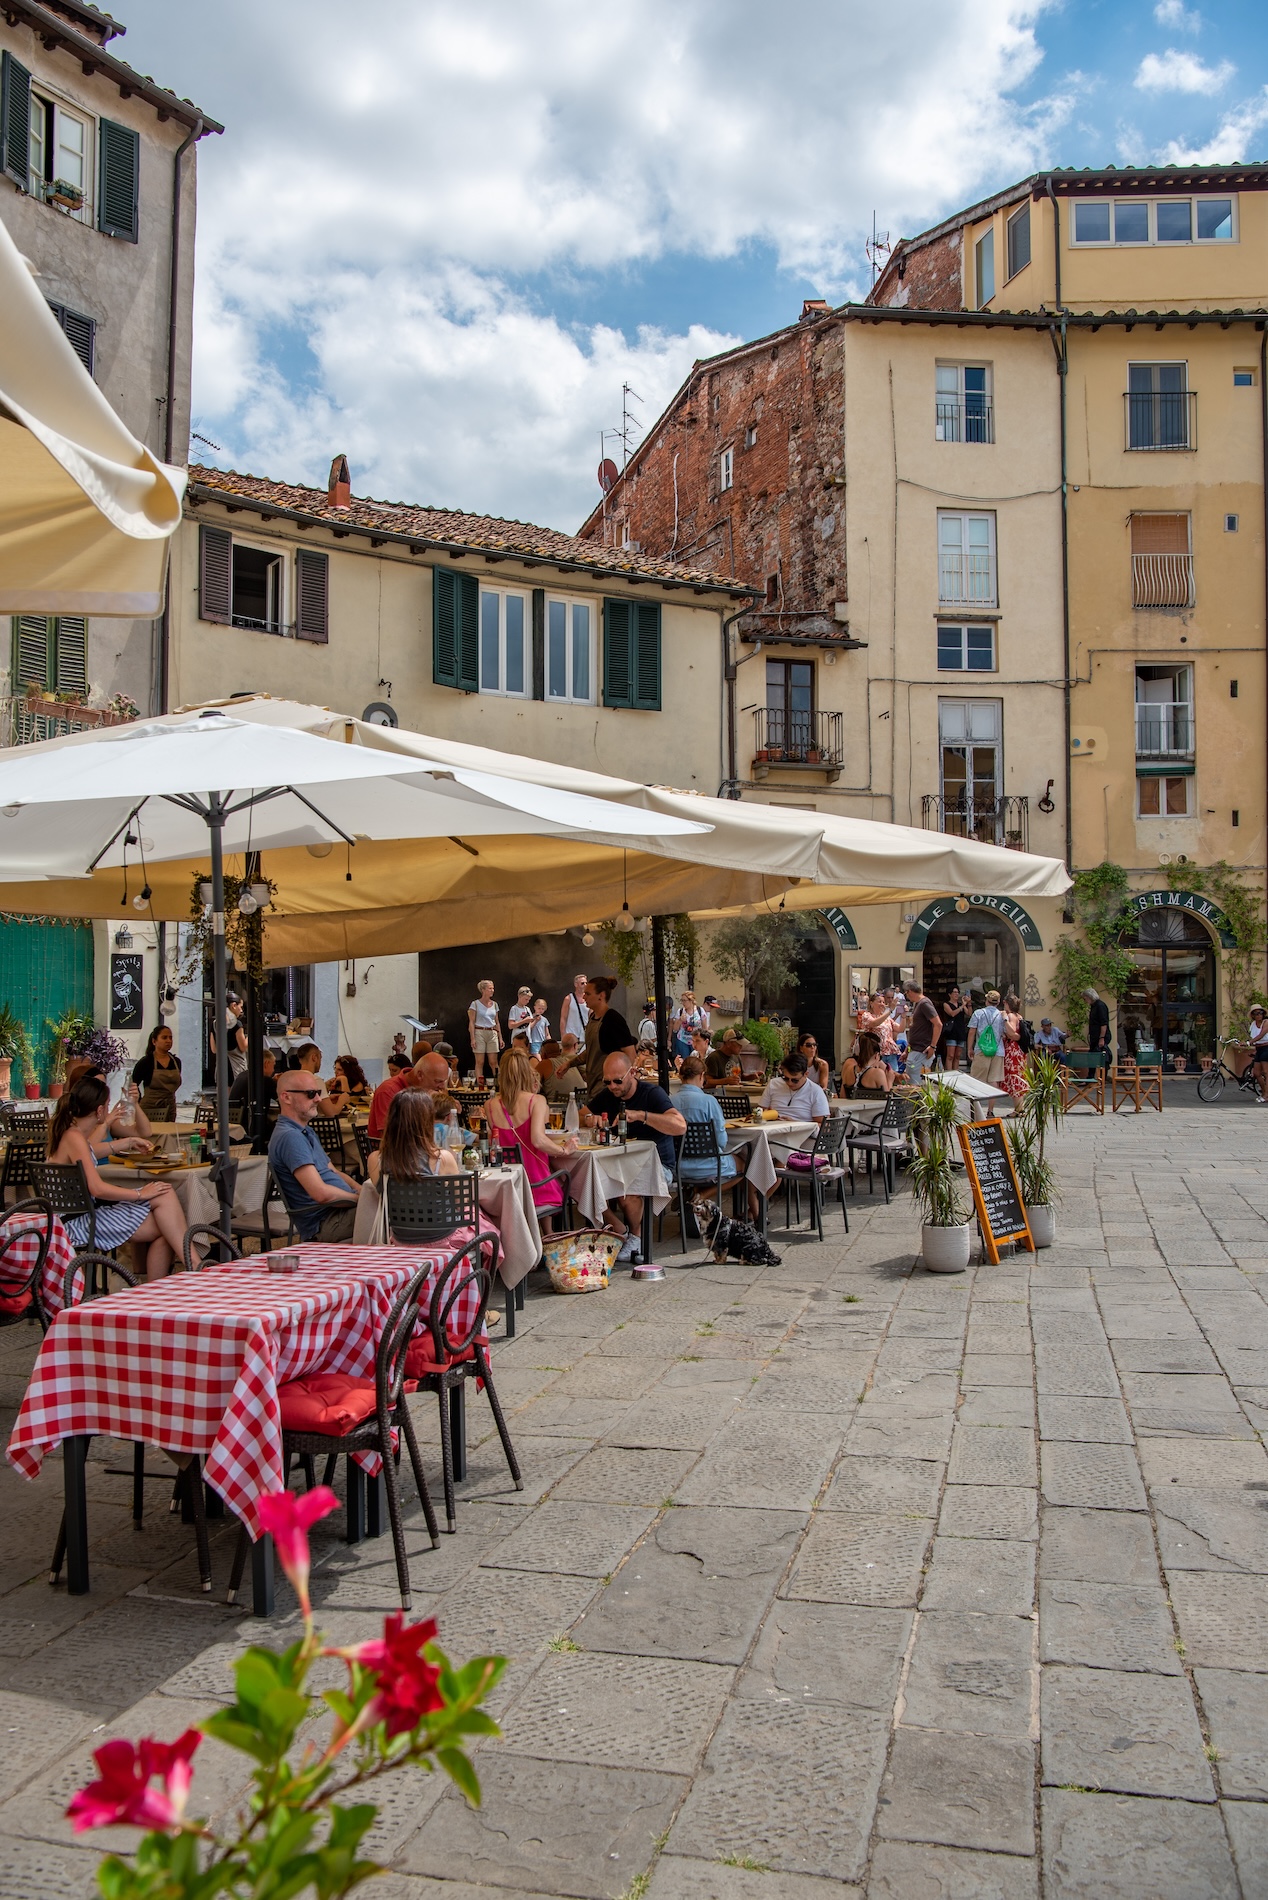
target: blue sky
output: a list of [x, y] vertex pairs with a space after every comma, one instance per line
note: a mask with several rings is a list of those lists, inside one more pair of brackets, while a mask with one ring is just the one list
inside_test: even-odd
[[334, 450], [350, 454], [356, 492], [506, 513], [572, 528], [592, 505], [599, 430], [618, 420], [623, 380], [639, 390], [650, 421], [697, 357], [794, 320], [805, 294], [861, 295], [870, 279], [863, 246], [872, 221], [898, 238], [1040, 166], [1268, 158], [1268, 8], [1241, 0], [1203, 7], [1180, 0], [905, 0], [885, 10], [866, 0], [644, 0], [618, 12], [578, 0], [360, 0], [218, 0], [119, 0], [129, 34], [116, 50], [226, 122], [226, 137], [201, 144], [195, 428], [222, 447], [195, 454], [282, 478], [320, 482]]

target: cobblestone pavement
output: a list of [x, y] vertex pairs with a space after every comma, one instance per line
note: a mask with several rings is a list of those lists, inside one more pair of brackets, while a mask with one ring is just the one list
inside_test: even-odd
[[[826, 1245], [792, 1239], [779, 1269], [676, 1265], [663, 1285], [570, 1299], [531, 1295], [519, 1338], [498, 1344], [494, 1364], [528, 1483], [511, 1491], [483, 1401], [473, 1402], [473, 1453], [456, 1535], [431, 1552], [416, 1512], [409, 1526], [416, 1613], [433, 1612], [454, 1655], [495, 1648], [513, 1659], [495, 1700], [505, 1738], [480, 1750], [485, 1806], [476, 1813], [437, 1778], [396, 1777], [371, 1843], [395, 1871], [375, 1889], [391, 1900], [504, 1900], [508, 1892], [612, 1900], [997, 1900], [1114, 1895], [1136, 1900], [1263, 1900], [1268, 1894], [1268, 1412], [1268, 1180], [1260, 1161], [1266, 1124], [1194, 1109], [1070, 1123], [1058, 1146], [1064, 1195], [1057, 1248], [950, 1279], [912, 1270], [916, 1225], [909, 1201], [856, 1200], [848, 1239], [832, 1213]], [[34, 1487], [5, 1470], [0, 1558], [0, 1899], [87, 1894], [97, 1846], [71, 1842], [61, 1811], [106, 1733], [176, 1733], [228, 1693], [227, 1662], [262, 1627], [222, 1604], [233, 1531], [216, 1540], [217, 1596], [198, 1597], [191, 1532], [167, 1513], [168, 1482], [150, 1485], [147, 1523], [132, 1529], [122, 1447], [97, 1444], [90, 1478], [94, 1593], [74, 1601], [42, 1579], [60, 1513], [57, 1462]], [[318, 1542], [314, 1597], [324, 1627], [344, 1642], [366, 1635], [398, 1600], [387, 1538], [357, 1548]], [[0, 1335], [0, 1399], [16, 1407], [34, 1351], [25, 1327]], [[211, 1808], [233, 1802], [237, 1759], [206, 1745], [195, 1792]], [[435, 1469], [435, 1419], [423, 1412], [421, 1439]]]

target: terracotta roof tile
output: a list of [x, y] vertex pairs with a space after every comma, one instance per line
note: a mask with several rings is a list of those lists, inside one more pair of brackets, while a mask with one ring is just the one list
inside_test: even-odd
[[271, 508], [336, 529], [393, 535], [450, 551], [468, 551], [553, 564], [559, 563], [633, 579], [659, 580], [745, 596], [754, 591], [739, 582], [702, 567], [660, 559], [631, 550], [611, 548], [533, 524], [439, 508], [353, 497], [348, 507], [330, 507], [326, 491], [193, 464], [188, 470], [191, 499], [235, 502], [256, 510]]

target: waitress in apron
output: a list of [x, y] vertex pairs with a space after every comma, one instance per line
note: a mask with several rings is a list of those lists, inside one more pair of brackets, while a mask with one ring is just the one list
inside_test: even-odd
[[172, 1030], [164, 1022], [150, 1032], [145, 1055], [137, 1062], [132, 1073], [132, 1080], [142, 1091], [139, 1105], [142, 1112], [150, 1121], [176, 1122], [176, 1101], [181, 1081], [181, 1062], [172, 1052]]

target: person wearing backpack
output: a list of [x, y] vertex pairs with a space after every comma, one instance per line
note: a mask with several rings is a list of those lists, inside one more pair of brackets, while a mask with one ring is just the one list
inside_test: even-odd
[[1005, 1019], [999, 1006], [1000, 998], [998, 990], [987, 991], [984, 1004], [973, 1012], [968, 1024], [968, 1049], [971, 1073], [974, 1077], [998, 1088], [1002, 1085], [1004, 1074]]

